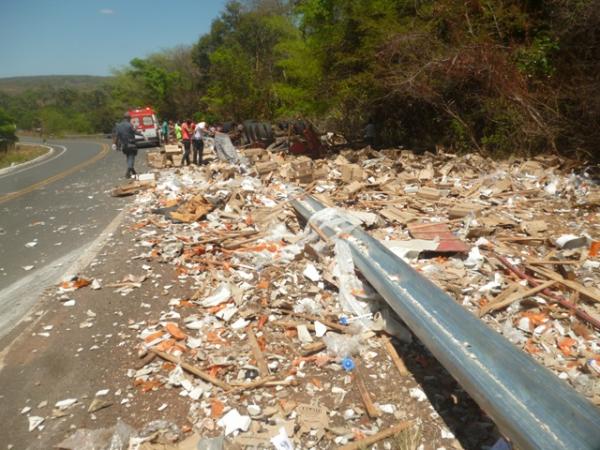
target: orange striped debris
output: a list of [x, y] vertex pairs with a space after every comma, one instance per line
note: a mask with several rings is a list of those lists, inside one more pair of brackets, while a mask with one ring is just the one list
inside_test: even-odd
[[600, 241], [593, 241], [590, 247], [589, 254], [589, 256], [594, 258], [598, 256], [600, 253]]
[[224, 403], [217, 399], [211, 399], [211, 418], [216, 419], [220, 418], [222, 416], [224, 409]]
[[165, 333], [161, 330], [159, 330], [149, 335], [144, 338], [144, 342], [148, 344], [149, 343], [163, 337]]
[[187, 336], [176, 324], [172, 322], [168, 322], [166, 325], [167, 332], [177, 340], [184, 340]]
[[577, 342], [576, 340], [568, 337], [567, 337], [560, 339], [558, 342], [558, 346], [564, 356], [571, 356], [573, 353], [572, 349], [576, 346]]

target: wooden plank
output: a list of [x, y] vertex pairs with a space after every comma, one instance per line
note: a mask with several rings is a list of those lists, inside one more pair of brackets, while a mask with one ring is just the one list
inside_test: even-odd
[[547, 239], [544, 237], [498, 237], [497, 239], [498, 241], [507, 242], [533, 242], [544, 241]]
[[392, 360], [398, 371], [401, 376], [407, 376], [409, 373], [404, 362], [387, 336], [382, 336], [381, 340], [388, 354]]
[[580, 261], [566, 260], [560, 260], [542, 259], [540, 260], [536, 259], [532, 259], [527, 261], [529, 264], [538, 265], [580, 265]]
[[593, 290], [584, 286], [577, 282], [565, 279], [561, 275], [557, 273], [541, 267], [537, 267], [530, 265], [526, 266], [531, 270], [546, 277], [559, 283], [573, 290], [578, 292], [591, 300], [596, 302], [600, 302], [600, 294], [597, 290]]
[[259, 371], [261, 377], [265, 377], [269, 375], [269, 371], [268, 367], [267, 362], [261, 349], [259, 345], [256, 337], [254, 333], [250, 328], [247, 332], [249, 341], [255, 360], [256, 360]]
[[414, 424], [410, 421], [404, 421], [406, 422], [401, 422], [387, 429], [373, 435], [340, 447], [339, 446], [338, 450], [356, 450], [365, 449], [374, 444], [382, 440], [389, 438], [398, 434], [412, 426]]
[[504, 308], [515, 302], [533, 295], [538, 293], [549, 287], [557, 283], [553, 280], [545, 282], [528, 290], [520, 292], [516, 292], [508, 296], [504, 299], [499, 301], [495, 301], [491, 302], [480, 309], [480, 315], [483, 315], [489, 312]]

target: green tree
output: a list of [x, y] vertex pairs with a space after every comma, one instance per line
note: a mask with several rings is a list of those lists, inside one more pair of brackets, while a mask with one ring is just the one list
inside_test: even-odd
[[16, 126], [14, 121], [8, 114], [4, 109], [0, 108], [0, 150], [5, 151], [17, 141], [16, 130]]

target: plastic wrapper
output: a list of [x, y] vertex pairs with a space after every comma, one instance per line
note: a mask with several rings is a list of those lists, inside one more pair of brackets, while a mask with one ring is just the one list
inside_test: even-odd
[[362, 339], [360, 335], [355, 335], [351, 336], [328, 332], [323, 338], [324, 343], [326, 344], [328, 353], [341, 359], [350, 357], [350, 356], [358, 354], [360, 349]]
[[114, 427], [94, 430], [86, 429], [79, 429], [62, 442], [55, 447], [64, 450], [128, 450], [130, 439], [135, 437], [135, 430], [120, 420], [119, 419]]
[[364, 292], [362, 284], [355, 274], [354, 265], [350, 248], [346, 242], [341, 240], [336, 240], [334, 248], [336, 265], [334, 271], [334, 275], [339, 279], [339, 298], [342, 309], [346, 312], [359, 317], [358, 322], [366, 328], [371, 328], [373, 323], [368, 318], [371, 312], [368, 304], [358, 300], [353, 292]]
[[227, 134], [223, 133], [216, 133], [214, 140], [214, 149], [217, 156], [220, 160], [228, 162], [232, 164], [236, 164], [240, 162], [240, 158], [238, 153], [236, 149], [233, 145], [230, 138]]
[[222, 450], [224, 447], [224, 436], [220, 436], [212, 438], [204, 438], [198, 443], [197, 450]]

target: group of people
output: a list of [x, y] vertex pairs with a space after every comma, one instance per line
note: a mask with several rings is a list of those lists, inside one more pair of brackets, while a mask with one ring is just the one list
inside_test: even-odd
[[[181, 123], [170, 121], [163, 121], [160, 131], [161, 133], [161, 139], [164, 144], [177, 143], [181, 143], [184, 149], [182, 163], [188, 166], [192, 164], [199, 165], [203, 164], [204, 137], [215, 132], [211, 129], [208, 129], [205, 122], [194, 123], [188, 119]], [[126, 155], [127, 163], [127, 171], [125, 177], [130, 178], [136, 175], [134, 165], [137, 152], [136, 135], [142, 135], [140, 131], [135, 129], [132, 123], [130, 114], [126, 113], [121, 121], [115, 126], [113, 136], [113, 149], [122, 151]], [[190, 154], [193, 156], [190, 162]]]
[[[202, 166], [203, 162], [204, 138], [209, 131], [205, 122], [194, 123], [189, 118], [181, 123], [164, 120], [161, 127], [161, 131], [162, 139], [165, 144], [176, 143], [181, 143], [184, 150], [182, 164], [187, 165], [193, 164]], [[190, 152], [192, 156], [192, 160], [190, 163]]]

